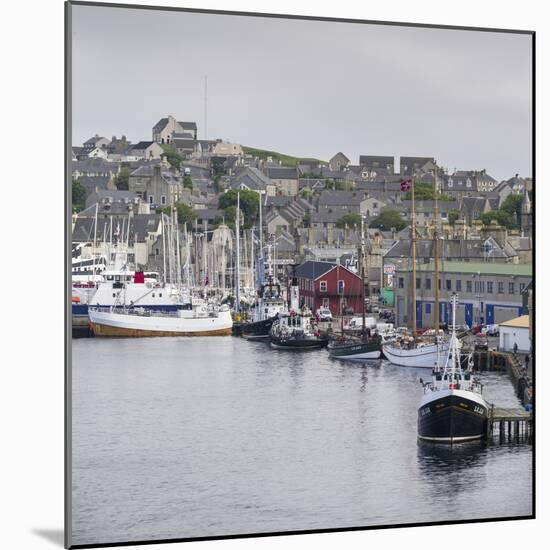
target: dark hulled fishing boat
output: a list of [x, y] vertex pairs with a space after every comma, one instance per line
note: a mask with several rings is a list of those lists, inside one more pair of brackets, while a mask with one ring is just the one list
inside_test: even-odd
[[254, 315], [251, 321], [241, 325], [241, 334], [244, 338], [252, 340], [268, 340], [272, 326], [274, 322], [282, 312], [286, 311], [286, 305], [281, 293], [281, 289], [279, 284], [273, 281], [271, 276], [268, 281], [261, 289], [259, 302], [255, 310]]
[[[361, 278], [361, 289], [360, 289], [362, 308], [362, 324], [360, 336], [347, 335], [343, 334], [344, 329], [342, 324], [342, 335], [329, 343], [328, 348], [330, 357], [335, 359], [348, 360], [358, 360], [379, 359], [381, 355], [382, 338], [377, 334], [371, 336], [370, 333], [366, 328], [365, 315], [365, 283], [364, 256], [363, 221], [361, 227], [361, 245], [358, 250], [358, 261], [359, 271]], [[340, 305], [340, 312], [341, 318], [343, 321], [341, 302]]]
[[277, 319], [273, 323], [270, 333], [270, 346], [276, 349], [299, 350], [319, 349], [328, 346], [328, 337], [321, 333], [313, 317], [311, 310], [304, 306], [299, 308], [299, 295], [297, 279], [293, 272], [290, 289], [290, 307], [288, 311], [279, 314]]
[[456, 335], [456, 307], [458, 299], [455, 294], [452, 299], [453, 313], [453, 328], [450, 340], [450, 348], [443, 367], [438, 363], [433, 371], [432, 382], [424, 384], [424, 395], [418, 410], [418, 437], [423, 440], [450, 444], [481, 439], [487, 436], [488, 412], [489, 406], [482, 395], [482, 386], [473, 376], [473, 358], [471, 352], [467, 357], [467, 366], [463, 370], [460, 349], [461, 345]]

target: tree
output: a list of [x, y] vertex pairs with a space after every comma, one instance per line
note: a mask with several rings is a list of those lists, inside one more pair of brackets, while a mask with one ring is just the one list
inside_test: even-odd
[[[435, 200], [435, 193], [434, 186], [431, 184], [414, 181], [415, 200]], [[438, 195], [438, 199], [447, 201], [451, 200], [450, 196], [440, 193]], [[405, 200], [412, 200], [412, 192], [408, 191], [405, 196]]]
[[454, 225], [456, 221], [460, 216], [460, 211], [456, 209], [450, 209], [448, 213], [448, 218], [449, 224], [454, 226]]
[[259, 197], [257, 192], [249, 190], [238, 190], [233, 189], [220, 195], [218, 202], [219, 208], [224, 210], [229, 206], [237, 206], [237, 193], [239, 193], [239, 200], [240, 208], [243, 213], [246, 223], [251, 224], [256, 219], [259, 207]]
[[484, 225], [489, 225], [495, 220], [497, 224], [509, 229], [517, 229], [517, 224], [512, 215], [505, 211], [499, 209], [499, 210], [492, 211], [481, 214], [480, 219]]
[[193, 188], [193, 184], [192, 179], [190, 175], [186, 175], [183, 179], [183, 184], [184, 188], [188, 188], [192, 190]]
[[[193, 208], [183, 203], [176, 203], [175, 206], [177, 213], [178, 224], [186, 224], [184, 223], [192, 224], [197, 217], [197, 215]], [[169, 207], [157, 209], [157, 213], [164, 213], [171, 216], [171, 208]]]
[[521, 220], [521, 214], [523, 199], [523, 194], [509, 194], [499, 209], [509, 214], [517, 220]]
[[86, 190], [78, 180], [72, 180], [72, 204], [73, 212], [78, 212], [84, 209], [86, 198]]
[[402, 216], [399, 211], [391, 208], [383, 208], [380, 214], [375, 218], [370, 223], [369, 227], [373, 228], [377, 228], [383, 230], [390, 230], [394, 227], [398, 232], [407, 226], [407, 222]]
[[337, 227], [342, 228], [346, 226], [351, 227], [360, 227], [361, 223], [361, 219], [362, 219], [360, 215], [356, 213], [348, 213], [341, 217], [336, 223]]
[[302, 198], [309, 200], [313, 196], [313, 192], [311, 188], [306, 186], [302, 189], [301, 194]]
[[164, 151], [163, 155], [173, 168], [179, 170], [181, 163], [183, 159], [181, 155], [180, 156], [174, 148], [173, 148], [172, 144], [160, 144]]
[[126, 166], [122, 166], [119, 171], [116, 178], [116, 184], [117, 190], [129, 190], [129, 181], [130, 169]]

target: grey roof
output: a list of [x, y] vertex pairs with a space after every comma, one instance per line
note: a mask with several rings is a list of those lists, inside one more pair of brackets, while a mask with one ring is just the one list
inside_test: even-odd
[[141, 141], [131, 147], [131, 150], [144, 150], [151, 146], [151, 145], [156, 142], [152, 141]]
[[389, 164], [393, 168], [395, 163], [394, 156], [386, 156], [364, 155], [360, 155], [359, 160], [359, 164], [361, 167], [378, 168], [386, 168]]
[[216, 208], [204, 208], [195, 210], [198, 220], [207, 220], [212, 221], [217, 218], [221, 218], [224, 214], [223, 210]]
[[86, 200], [86, 208], [100, 201], [112, 198], [113, 202], [118, 201], [133, 201], [139, 196], [132, 191], [118, 190], [98, 189], [100, 190], [90, 192]]
[[[442, 266], [441, 270], [444, 271], [444, 260], [477, 259], [481, 260], [490, 259], [504, 259], [510, 256], [496, 243], [494, 239], [490, 238], [485, 240], [477, 239], [447, 239], [441, 240], [441, 248], [440, 252], [441, 256]], [[411, 250], [410, 239], [401, 239], [389, 250], [385, 256], [387, 258], [409, 258], [411, 254]], [[417, 239], [417, 258], [434, 258], [434, 244], [433, 240], [429, 240]]]
[[278, 167], [267, 167], [267, 176], [271, 179], [279, 179], [298, 180], [297, 170], [293, 168], [282, 167], [276, 166]]
[[110, 176], [103, 176], [105, 175], [95, 176], [82, 175], [77, 179], [80, 183], [86, 190], [87, 194], [94, 192], [96, 189], [101, 190], [106, 190], [108, 183], [110, 180]]
[[154, 133], [158, 133], [162, 131], [164, 129], [168, 122], [168, 118], [161, 118], [153, 127], [153, 131]]
[[337, 264], [326, 262], [307, 261], [296, 268], [296, 276], [305, 278], [314, 279], [324, 274], [332, 269]]
[[353, 211], [347, 208], [341, 207], [334, 207], [329, 209], [311, 213], [311, 223], [336, 223], [341, 217]]
[[[435, 164], [435, 160], [434, 157], [416, 157], [400, 156], [400, 169], [401, 173], [404, 173], [403, 167], [405, 166], [408, 168], [413, 168], [420, 169], [426, 164], [430, 162]], [[408, 173], [410, 174], [410, 170]]]
[[73, 174], [76, 171], [86, 173], [86, 172], [95, 173], [99, 172], [102, 173], [114, 173], [118, 171], [119, 164], [117, 163], [107, 161], [103, 159], [95, 158], [93, 159], [73, 160], [71, 165]]
[[190, 130], [195, 131], [197, 130], [197, 126], [196, 122], [184, 121], [178, 121], [178, 124], [185, 130]]
[[264, 204], [266, 208], [273, 207], [282, 207], [288, 205], [293, 199], [289, 196], [266, 196]]
[[319, 197], [319, 208], [323, 207], [338, 206], [358, 206], [365, 197], [365, 193], [360, 191], [341, 191], [323, 190]]

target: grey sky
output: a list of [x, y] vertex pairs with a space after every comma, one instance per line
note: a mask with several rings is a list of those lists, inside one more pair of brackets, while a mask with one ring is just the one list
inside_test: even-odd
[[531, 37], [526, 35], [401, 27], [81, 6], [73, 6], [73, 144], [78, 144], [96, 133], [109, 137], [124, 134], [134, 142], [151, 139], [151, 128], [160, 118], [172, 114], [179, 120], [197, 121], [200, 137], [204, 137], [204, 77], [208, 74], [208, 138], [221, 138], [248, 145], [327, 160], [339, 150], [357, 164], [359, 154], [433, 156], [447, 169], [485, 169], [499, 180], [516, 174], [531, 175], [532, 130], [531, 125]]

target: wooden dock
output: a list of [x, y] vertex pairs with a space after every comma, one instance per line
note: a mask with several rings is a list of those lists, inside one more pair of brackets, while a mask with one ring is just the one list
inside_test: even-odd
[[523, 441], [531, 442], [532, 434], [532, 413], [520, 408], [501, 408], [492, 406], [489, 412], [488, 423], [488, 434], [489, 438], [497, 438], [501, 442], [506, 440]]

